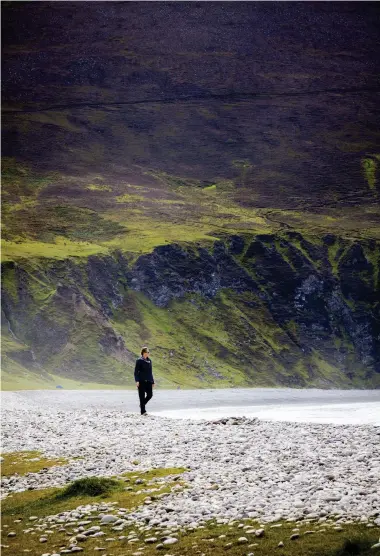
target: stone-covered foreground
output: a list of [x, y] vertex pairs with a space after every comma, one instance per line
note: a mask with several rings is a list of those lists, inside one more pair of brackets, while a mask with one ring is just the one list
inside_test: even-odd
[[[130, 414], [105, 410], [57, 411], [40, 407], [7, 392], [3, 404], [3, 452], [40, 449], [47, 457], [77, 458], [66, 465], [49, 468], [40, 473], [2, 479], [2, 487], [5, 492], [64, 485], [68, 482], [85, 476], [111, 476], [138, 469], [143, 470], [158, 467], [185, 467], [191, 469], [182, 476], [189, 486], [185, 491], [169, 498], [165, 504], [172, 504], [171, 520], [181, 525], [199, 522], [204, 519], [222, 517], [234, 519], [259, 518], [265, 523], [282, 519], [315, 518], [333, 514], [349, 519], [376, 520], [380, 523], [380, 428], [372, 426], [343, 426], [270, 422], [246, 419], [231, 419], [227, 421], [200, 422]], [[164, 506], [145, 507], [136, 518], [144, 522], [145, 518], [160, 520], [168, 513]]]
[[[40, 449], [47, 457], [66, 459], [69, 463], [25, 475], [2, 477], [2, 487], [5, 497], [23, 491], [64, 485], [79, 478], [93, 476], [108, 477], [162, 467], [190, 469], [181, 475], [181, 484], [172, 483], [166, 492], [153, 490], [166, 484], [141, 483], [141, 503], [131, 511], [114, 503], [98, 502], [77, 509], [74, 505], [68, 513], [48, 512], [23, 526], [31, 534], [38, 535], [42, 546], [49, 530], [65, 529], [66, 542], [60, 553], [74, 552], [88, 545], [86, 538], [99, 536], [99, 544], [91, 549], [103, 548], [107, 538], [120, 539], [130, 545], [134, 543], [165, 549], [179, 542], [175, 540], [186, 528], [198, 533], [211, 520], [220, 528], [218, 538], [225, 533], [214, 552], [241, 546], [242, 551], [235, 554], [249, 554], [250, 547], [256, 555], [255, 541], [275, 530], [274, 525], [280, 521], [285, 529], [280, 542], [296, 541], [300, 532], [303, 537], [328, 530], [338, 533], [357, 523], [374, 532], [373, 545], [379, 543], [380, 509], [380, 428], [372, 426], [344, 426], [266, 422], [244, 418], [202, 422], [126, 414], [104, 410], [59, 411], [35, 406], [17, 396], [6, 395], [3, 406], [3, 452]], [[232, 529], [242, 531], [230, 541], [227, 533]], [[135, 479], [132, 489], [140, 488]], [[106, 554], [120, 554], [114, 550]]]

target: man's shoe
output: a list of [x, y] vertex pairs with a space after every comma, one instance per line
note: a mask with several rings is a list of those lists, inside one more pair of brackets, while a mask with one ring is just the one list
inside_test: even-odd
[[148, 415], [147, 412], [145, 412], [140, 415], [144, 416], [147, 416]]

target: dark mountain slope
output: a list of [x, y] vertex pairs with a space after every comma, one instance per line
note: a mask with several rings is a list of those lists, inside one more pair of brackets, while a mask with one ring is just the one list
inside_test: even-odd
[[234, 196], [245, 205], [294, 207], [304, 203], [340, 201], [345, 203], [348, 195], [367, 203], [373, 201], [379, 186], [372, 174], [377, 171], [379, 147], [379, 52], [377, 48], [379, 32], [379, 9], [376, 3], [270, 2], [145, 3], [141, 2], [93, 3], [90, 10], [85, 3], [11, 2], [4, 6], [3, 125], [5, 136], [3, 153], [56, 172], [87, 174], [90, 167], [97, 172], [111, 171], [117, 165], [139, 182], [144, 171], [151, 170], [211, 183], [223, 179], [236, 179], [239, 187]]

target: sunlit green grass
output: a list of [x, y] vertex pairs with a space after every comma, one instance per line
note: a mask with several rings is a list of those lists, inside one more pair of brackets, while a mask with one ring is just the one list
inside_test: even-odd
[[60, 199], [60, 206], [47, 205], [37, 197], [38, 192], [51, 184], [51, 176], [40, 176], [23, 165], [19, 167], [14, 161], [7, 164], [5, 191], [14, 197], [4, 197], [4, 227], [2, 257], [4, 261], [37, 257], [59, 259], [74, 257], [84, 258], [96, 254], [104, 254], [117, 249], [137, 255], [150, 252], [157, 246], [175, 242], [212, 242], [223, 233], [280, 233], [290, 227], [297, 231], [318, 236], [326, 232], [348, 237], [379, 238], [380, 234], [376, 219], [379, 213], [379, 208], [364, 206], [346, 207], [344, 211], [337, 211], [331, 208], [315, 211], [304, 209], [292, 210], [255, 208], [252, 195], [248, 207], [237, 200], [235, 184], [231, 181], [222, 180], [203, 188], [198, 183], [163, 173], [152, 174], [159, 181], [160, 187], [142, 186], [121, 182], [110, 176], [91, 176], [75, 180], [70, 176], [59, 175], [59, 183], [73, 185], [79, 180], [78, 186], [86, 190], [87, 205], [93, 209], [76, 208], [74, 199]]
[[[83, 389], [133, 388], [132, 355], [128, 366], [113, 352], [110, 356], [98, 348], [105, 331], [99, 320], [88, 314], [73, 319], [69, 310], [63, 311], [57, 300], [59, 296], [57, 285], [47, 277], [47, 265], [57, 265], [57, 260], [76, 258], [75, 264], [83, 279], [83, 284], [75, 283], [86, 302], [86, 308], [101, 310], [91, 291], [84, 267], [90, 255], [111, 256], [115, 262], [121, 251], [130, 268], [139, 256], [152, 252], [157, 246], [178, 243], [184, 248], [196, 251], [201, 247], [211, 250], [216, 240], [237, 233], [245, 240], [245, 250], [256, 234], [275, 234], [275, 249], [292, 271], [296, 272], [287, 243], [287, 228], [297, 231], [315, 247], [321, 247], [324, 233], [337, 234], [336, 242], [326, 249], [326, 262], [315, 261], [299, 239], [293, 238], [289, 243], [317, 270], [331, 265], [331, 273], [339, 279], [339, 264], [355, 238], [377, 237], [378, 206], [349, 207], [340, 212], [330, 208], [323, 211], [255, 208], [253, 191], [246, 204], [238, 203], [238, 195], [249, 194], [230, 180], [219, 180], [207, 185], [162, 172], [142, 173], [149, 183], [141, 186], [113, 176], [43, 176], [13, 161], [6, 169], [6, 213], [12, 240], [3, 240], [3, 261], [19, 261], [26, 274], [23, 285], [28, 293], [28, 301], [23, 308], [31, 318], [38, 313], [67, 331], [67, 344], [59, 353], [40, 345], [31, 345], [45, 365], [42, 370], [27, 362], [29, 345], [15, 342], [5, 330], [3, 350], [2, 390], [53, 388], [57, 387]], [[130, 354], [138, 354], [142, 345], [149, 341], [159, 385], [165, 388], [197, 388], [243, 386], [275, 386], [295, 378], [298, 386], [361, 386], [366, 379], [366, 369], [352, 357], [356, 377], [352, 380], [318, 353], [301, 354], [296, 342], [298, 332], [294, 322], [280, 328], [258, 296], [224, 291], [205, 303], [195, 295], [174, 301], [166, 308], [160, 308], [142, 294], [119, 289], [124, 303], [113, 312], [108, 323], [121, 335]], [[12, 302], [19, 303], [15, 266], [7, 265], [3, 277], [3, 287]], [[363, 241], [363, 250], [374, 269], [372, 281], [376, 286], [380, 269], [378, 264], [379, 248]], [[257, 278], [254, 259], [245, 265], [244, 253], [235, 258], [259, 285], [262, 293], [266, 293], [266, 283]], [[61, 193], [60, 204], [55, 204], [54, 196], [45, 198], [40, 193], [56, 185]], [[175, 353], [180, 364], [174, 373], [170, 364], [171, 353]], [[86, 197], [86, 207], [76, 206], [78, 190]], [[376, 373], [370, 379], [369, 387], [377, 387], [380, 379]], [[350, 340], [342, 337], [342, 347], [350, 351]], [[62, 273], [62, 284], [71, 281], [65, 269]], [[61, 378], [62, 368], [69, 378]], [[19, 336], [26, 340], [24, 329]], [[251, 361], [245, 365], [244, 355]], [[246, 365], [250, 372], [241, 372]]]
[[[178, 476], [187, 470], [183, 468], [160, 468], [146, 471], [139, 471], [125, 472], [118, 478], [107, 478], [91, 477], [78, 480], [62, 488], [50, 488], [39, 490], [26, 491], [13, 494], [4, 499], [2, 506], [2, 517], [20, 515], [27, 517], [34, 515], [41, 517], [51, 514], [55, 514], [72, 509], [80, 505], [84, 505], [98, 501], [117, 502], [123, 507], [137, 507], [148, 494], [138, 492], [149, 487], [147, 483], [154, 479], [161, 479], [171, 475]], [[164, 489], [160, 489], [162, 485], [158, 485], [158, 491], [167, 492], [169, 486], [176, 484], [183, 484], [181, 481], [164, 481]], [[32, 472], [33, 467], [32, 462], [29, 462], [28, 472]], [[143, 484], [135, 484], [137, 478], [143, 479]]]
[[[135, 385], [125, 384], [116, 384], [111, 382], [107, 383], [100, 383], [91, 381], [87, 382], [79, 379], [75, 380], [62, 376], [55, 375], [50, 373], [46, 373], [42, 376], [31, 371], [17, 364], [17, 362], [5, 356], [1, 376], [1, 390], [6, 391], [29, 390], [52, 389], [57, 389], [57, 386], [61, 387], [66, 390], [94, 390], [135, 389]], [[5, 366], [10, 370], [4, 371]]]
[[67, 463], [67, 460], [63, 458], [53, 459], [46, 458], [39, 451], [22, 451], [20, 452], [11, 452], [2, 454], [3, 460], [1, 463], [1, 475], [5, 477], [16, 474], [23, 475], [30, 472], [35, 473], [45, 468], [46, 468], [58, 465], [63, 465]]
[[[285, 329], [279, 327], [266, 307], [255, 294], [248, 292], [238, 294], [227, 289], [217, 294], [213, 300], [206, 300], [197, 294], [189, 294], [183, 298], [171, 302], [168, 308], [158, 307], [141, 292], [130, 291], [126, 303], [114, 311], [110, 323], [115, 331], [125, 339], [128, 350], [137, 354], [148, 336], [158, 393], [161, 388], [178, 388], [184, 389], [199, 388], [260, 387], [278, 386], [278, 377], [297, 376], [299, 383], [309, 387], [320, 387], [321, 383], [343, 387], [360, 387], [365, 378], [365, 369], [356, 365], [356, 376], [350, 381], [344, 372], [330, 363], [322, 354], [315, 350], [301, 358]], [[48, 356], [44, 367], [50, 371], [42, 375], [22, 367], [12, 357], [12, 350], [17, 348], [11, 341], [8, 347], [6, 341], [2, 377], [2, 390], [40, 389], [55, 389], [59, 386], [65, 389], [135, 389], [133, 377], [133, 362], [124, 365], [110, 358], [106, 360], [103, 353], [97, 350], [97, 329], [93, 329], [87, 321], [83, 320], [80, 332], [75, 332], [70, 340], [73, 349]], [[63, 377], [51, 371], [63, 360], [68, 364], [80, 356], [82, 365], [77, 368], [75, 379]], [[274, 353], [280, 356], [284, 355], [290, 363], [284, 368]], [[289, 329], [296, 338], [298, 332], [295, 323], [289, 323]], [[244, 353], [240, 353], [236, 338], [245, 345]], [[375, 376], [370, 384], [373, 388], [377, 385]], [[177, 362], [174, 370], [171, 363], [174, 356]], [[240, 327], [242, 320], [248, 325], [244, 328]], [[310, 378], [310, 368], [314, 369], [314, 375]], [[250, 361], [245, 367], [244, 360]]]
[[[77, 508], [86, 504], [103, 503], [113, 503], [128, 510], [133, 510], [143, 504], [145, 499], [149, 496], [154, 504], [158, 496], [170, 493], [172, 488], [181, 489], [186, 486], [179, 476], [187, 469], [181, 468], [160, 468], [146, 471], [138, 471], [128, 472], [114, 478], [106, 478], [92, 477], [81, 479], [62, 488], [50, 488], [42, 490], [26, 491], [9, 495], [2, 503], [3, 554], [15, 555], [22, 554], [25, 549], [29, 550], [32, 556], [40, 556], [42, 546], [39, 540], [41, 533], [33, 535], [23, 533], [24, 529], [33, 525], [29, 518], [33, 516], [41, 518]], [[55, 531], [49, 537], [48, 542], [43, 545], [44, 552], [53, 552], [68, 542], [68, 534]], [[92, 549], [104, 539], [87, 539], [86, 548]], [[5, 535], [12, 531], [16, 532], [16, 537], [10, 538]], [[136, 479], [141, 479], [144, 483], [136, 485]], [[145, 489], [155, 489], [151, 493], [144, 492]], [[105, 531], [112, 533], [109, 527], [105, 527]], [[117, 547], [123, 549], [124, 543]], [[93, 524], [97, 524], [98, 520], [94, 520]], [[67, 531], [73, 530], [71, 526]]]
[[[380, 527], [369, 527], [364, 523], [340, 524], [339, 529], [334, 529], [337, 524], [333, 517], [324, 522], [306, 519], [295, 522], [283, 522], [264, 524], [252, 519], [236, 520], [228, 524], [218, 524], [215, 520], [205, 521], [197, 529], [177, 528], [167, 531], [164, 525], [151, 527], [144, 531], [134, 526], [128, 526], [121, 532], [112, 531], [113, 525], [101, 526], [106, 536], [78, 542], [85, 554], [94, 552], [95, 547], [107, 547], [107, 553], [114, 556], [131, 555], [143, 548], [144, 555], [152, 556], [158, 553], [156, 546], [166, 537], [175, 535], [179, 540], [176, 544], [166, 547], [161, 553], [176, 556], [191, 556], [195, 554], [244, 556], [250, 553], [271, 556], [278, 554], [285, 556], [347, 556], [376, 554], [377, 550], [370, 548], [379, 541]], [[171, 493], [175, 504], [175, 493], [187, 488], [186, 479], [181, 475], [188, 469], [182, 468], [158, 468], [144, 471], [129, 471], [114, 477], [90, 477], [79, 479], [61, 488], [50, 488], [9, 494], [2, 502], [2, 553], [8, 556], [20, 555], [27, 551], [31, 556], [59, 552], [61, 547], [68, 546], [70, 538], [76, 535], [74, 524], [49, 525], [40, 529], [41, 520], [48, 516], [55, 515], [94, 503], [111, 503], [115, 509], [123, 508], [128, 512], [143, 506], [149, 496], [150, 505], [161, 504], [161, 497]], [[18, 473], [35, 472], [42, 463], [47, 467], [65, 461], [43, 458], [36, 462], [30, 461], [42, 455], [37, 452], [24, 452], [6, 455], [9, 460], [2, 464], [6, 466], [13, 460], [17, 462], [14, 468]], [[94, 512], [90, 526], [99, 524], [98, 512]], [[134, 542], [129, 544], [127, 536], [132, 530], [136, 533]], [[151, 544], [145, 543], [145, 538], [156, 537], [157, 541]], [[257, 536], [253, 532], [258, 529], [264, 529], [264, 535]], [[42, 535], [47, 537], [46, 543], [39, 542]], [[300, 535], [295, 540], [290, 539], [296, 533]], [[6, 536], [11, 532], [17, 535], [10, 537]]]
[[[278, 554], [285, 556], [348, 556], [377, 554], [371, 546], [377, 543], [380, 531], [378, 527], [369, 528], [364, 524], [354, 523], [341, 526], [341, 530], [334, 530], [335, 523], [333, 519], [320, 523], [305, 520], [294, 523], [283, 522], [263, 525], [258, 521], [246, 519], [234, 521], [230, 524], [218, 524], [215, 520], [204, 521], [201, 527], [194, 530], [185, 529], [167, 532], [164, 526], [154, 526], [142, 532], [135, 526], [128, 526], [121, 532], [112, 531], [112, 525], [102, 526], [105, 536], [100, 538], [89, 538], [85, 541], [79, 541], [78, 545], [83, 547], [85, 553], [93, 553], [95, 547], [107, 547], [107, 553], [114, 556], [131, 555], [143, 548], [144, 555], [152, 556], [158, 553], [156, 546], [166, 537], [174, 535], [179, 539], [176, 544], [165, 547], [162, 553], [175, 556], [201, 554], [208, 556], [223, 554], [242, 556], [251, 553], [267, 556]], [[22, 554], [26, 548], [32, 556], [41, 556], [42, 552], [51, 553], [68, 544], [71, 537], [75, 535], [75, 525], [65, 525], [62, 531], [48, 527], [49, 533], [44, 532], [48, 540], [42, 545], [39, 539], [45, 530], [37, 530], [34, 535], [22, 531], [39, 525], [39, 521], [29, 521], [30, 516], [41, 518], [77, 508], [86, 504], [101, 503], [116, 503], [115, 508], [121, 507], [129, 511], [143, 505], [147, 496], [151, 496], [151, 504], [158, 504], [160, 495], [187, 487], [180, 477], [184, 468], [153, 469], [147, 472], [130, 472], [121, 477], [112, 479], [90, 478], [79, 480], [61, 489], [47, 489], [43, 491], [28, 491], [12, 495], [3, 501], [3, 553], [7, 555]], [[135, 531], [135, 542], [129, 543], [127, 537], [131, 531]], [[94, 512], [91, 526], [99, 523], [98, 512]], [[153, 544], [145, 544], [145, 538], [157, 537]], [[254, 530], [264, 528], [263, 536], [256, 536]], [[4, 536], [12, 530], [17, 535], [12, 538]], [[147, 493], [142, 490], [156, 488], [155, 492]], [[142, 479], [144, 484], [136, 484], [136, 478]], [[299, 537], [291, 540], [296, 531]], [[244, 543], [240, 540], [243, 536], [247, 540]], [[278, 546], [281, 541], [283, 548]]]
[[2, 240], [2, 262], [20, 259], [37, 258], [49, 258], [62, 260], [71, 257], [87, 257], [96, 254], [106, 254], [108, 251], [107, 247], [87, 242], [72, 241], [56, 237], [54, 243], [47, 243], [39, 241], [33, 241], [31, 240], [16, 242]]

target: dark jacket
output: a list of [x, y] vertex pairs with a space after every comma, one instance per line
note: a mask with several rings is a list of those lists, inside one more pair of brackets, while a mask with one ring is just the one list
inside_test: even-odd
[[154, 380], [152, 370], [152, 361], [148, 356], [145, 360], [142, 355], [136, 361], [134, 375], [136, 382], [145, 381], [150, 382], [154, 384]]

